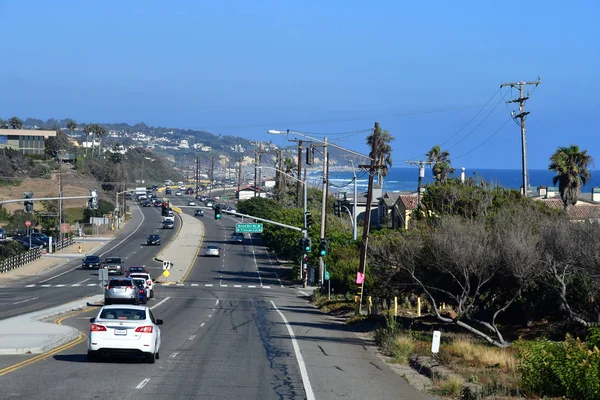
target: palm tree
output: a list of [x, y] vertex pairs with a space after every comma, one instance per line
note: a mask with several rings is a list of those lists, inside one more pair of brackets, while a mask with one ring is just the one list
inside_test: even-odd
[[434, 145], [426, 155], [428, 163], [433, 163], [432, 170], [433, 177], [437, 184], [442, 184], [446, 182], [449, 175], [454, 173], [455, 169], [451, 166], [451, 162], [449, 157], [450, 153], [446, 150], [442, 151], [439, 145]]
[[376, 160], [376, 165], [381, 166], [378, 170], [378, 183], [382, 186], [384, 177], [387, 176], [389, 168], [392, 166], [392, 160], [391, 155], [392, 149], [390, 144], [395, 138], [389, 134], [387, 130], [382, 132], [380, 127], [377, 132], [373, 131], [367, 138], [367, 143], [371, 149], [369, 156]]
[[67, 128], [70, 132], [71, 136], [73, 136], [73, 132], [76, 128], [77, 130], [77, 124], [74, 120], [70, 120], [67, 124]]
[[[286, 157], [284, 161], [284, 165], [283, 166], [284, 170], [283, 179], [283, 186], [287, 188], [287, 184], [289, 177], [289, 175], [294, 176], [297, 172], [297, 166], [295, 162], [290, 158]], [[297, 178], [300, 179], [300, 177]]]
[[86, 137], [85, 155], [87, 156], [88, 151], [87, 151], [89, 143], [89, 137], [90, 133], [92, 133], [90, 126], [91, 125], [86, 125], [85, 127], [84, 125], [84, 130]]
[[570, 147], [559, 147], [556, 151], [550, 158], [549, 170], [555, 171], [557, 175], [553, 179], [553, 185], [558, 184], [560, 195], [563, 202], [564, 210], [568, 211], [569, 207], [576, 204], [582, 187], [591, 177], [591, 175], [587, 168], [593, 163], [592, 157], [588, 155], [586, 150], [580, 151], [579, 147], [575, 145], [570, 145]]
[[105, 135], [106, 134], [106, 130], [104, 127], [97, 124], [93, 124], [96, 125], [96, 132], [95, 132], [99, 140], [98, 155], [99, 156], [100, 156], [102, 144], [102, 139]]

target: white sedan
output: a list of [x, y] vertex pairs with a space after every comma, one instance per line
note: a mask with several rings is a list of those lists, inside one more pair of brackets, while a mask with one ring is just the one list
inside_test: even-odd
[[182, 193], [178, 191], [177, 193], [176, 191], [176, 196], [182, 196]]
[[131, 355], [144, 357], [148, 363], [154, 363], [160, 356], [161, 334], [159, 327], [164, 322], [159, 319], [155, 319], [150, 309], [144, 306], [124, 305], [111, 305], [102, 307], [97, 316], [91, 319], [87, 353], [88, 361], [96, 361], [100, 356], [109, 355]]
[[188, 204], [188, 206], [196, 206], [196, 203], [193, 201], [189, 201]]

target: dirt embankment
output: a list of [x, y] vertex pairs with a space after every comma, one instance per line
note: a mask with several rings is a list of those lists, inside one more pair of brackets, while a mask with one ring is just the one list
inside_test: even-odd
[[[59, 184], [58, 173], [53, 173], [51, 179], [26, 178], [15, 180], [13, 184], [8, 184], [0, 185], [0, 200], [16, 199], [20, 199], [24, 197], [24, 192], [34, 192], [34, 198], [51, 197], [57, 197], [59, 192]], [[66, 167], [62, 174], [63, 184], [63, 197], [76, 196], [88, 196], [88, 189], [99, 189], [100, 185], [91, 176], [84, 176]], [[65, 200], [63, 204], [65, 208], [78, 207], [84, 207], [88, 202], [84, 199], [77, 199], [73, 200]], [[23, 209], [23, 203], [9, 203], [2, 206], [10, 212]], [[36, 201], [35, 206], [36, 211], [43, 210], [42, 204]]]

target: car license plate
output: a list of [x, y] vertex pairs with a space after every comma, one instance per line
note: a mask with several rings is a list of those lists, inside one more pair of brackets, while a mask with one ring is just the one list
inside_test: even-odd
[[127, 329], [115, 329], [115, 330], [114, 334], [117, 335], [127, 335]]

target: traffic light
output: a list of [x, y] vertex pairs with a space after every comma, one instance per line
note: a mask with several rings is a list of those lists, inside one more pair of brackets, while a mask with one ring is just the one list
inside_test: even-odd
[[313, 219], [311, 214], [310, 212], [306, 212], [305, 214], [306, 222], [306, 228], [310, 228], [311, 227], [313, 223]]
[[164, 217], [169, 215], [169, 208], [170, 210], [169, 202], [165, 201], [164, 200], [162, 204], [161, 215]]
[[221, 207], [220, 205], [216, 205], [214, 209], [214, 218], [218, 220], [219, 219], [221, 218]]
[[319, 251], [319, 255], [322, 257], [327, 255], [328, 251], [328, 243], [327, 239], [323, 238], [320, 241]]
[[340, 217], [341, 217], [341, 205], [339, 201], [335, 201], [334, 204], [334, 215]]
[[[34, 205], [33, 201], [24, 201], [24, 212], [29, 213], [33, 213], [34, 211]], [[32, 199], [33, 197], [33, 192], [25, 192], [24, 194], [24, 198], [27, 199]]]
[[98, 208], [98, 196], [96, 190], [89, 190], [89, 195], [90, 197], [88, 201], [88, 208], [92, 210], [97, 210]]
[[306, 153], [306, 165], [313, 165], [314, 161], [314, 149], [312, 144], [310, 144], [308, 148], [307, 146]]
[[305, 237], [301, 238], [301, 243], [302, 249], [304, 253], [310, 253], [312, 246], [312, 242], [310, 238], [308, 237]]

